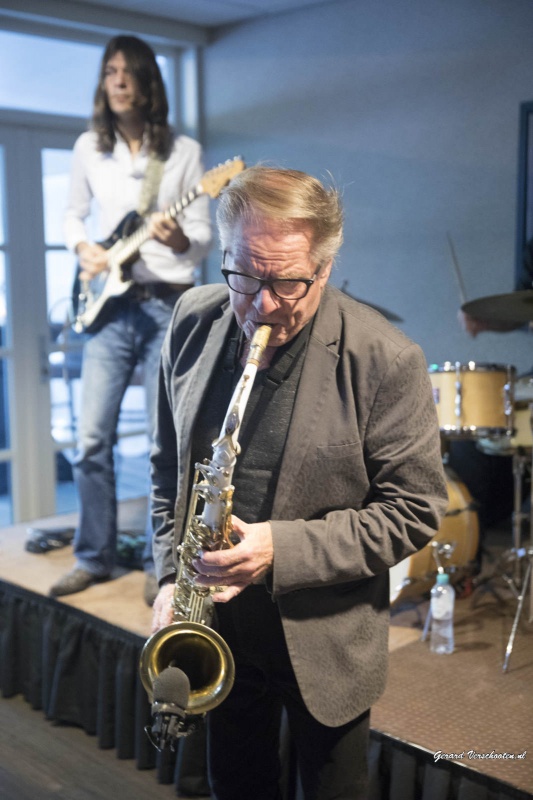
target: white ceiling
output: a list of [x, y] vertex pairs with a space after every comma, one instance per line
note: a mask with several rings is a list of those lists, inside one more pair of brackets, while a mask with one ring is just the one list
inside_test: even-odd
[[209, 27], [214, 27], [244, 21], [263, 16], [295, 10], [311, 6], [331, 3], [337, 0], [152, 0], [147, 4], [146, 0], [85, 0], [75, 4], [81, 6], [86, 5], [110, 8], [115, 12], [130, 12], [168, 19], [174, 21]]

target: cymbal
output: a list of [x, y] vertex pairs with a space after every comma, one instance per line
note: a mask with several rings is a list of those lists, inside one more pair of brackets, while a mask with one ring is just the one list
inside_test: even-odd
[[533, 290], [523, 290], [506, 294], [487, 296], [466, 303], [460, 308], [471, 317], [491, 322], [525, 323], [533, 321]]
[[355, 296], [347, 291], [346, 287], [348, 283], [345, 280], [340, 288], [342, 292], [356, 301], [368, 306], [382, 314], [387, 320], [394, 322], [403, 322], [403, 319], [394, 313], [384, 308], [364, 300]]

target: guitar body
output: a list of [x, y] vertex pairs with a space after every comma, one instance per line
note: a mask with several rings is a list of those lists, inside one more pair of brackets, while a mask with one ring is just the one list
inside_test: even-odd
[[[89, 281], [80, 281], [78, 268], [73, 288], [74, 330], [78, 333], [94, 333], [107, 322], [115, 300], [126, 294], [134, 284], [130, 268], [137, 259], [141, 245], [149, 239], [147, 222], [135, 210], [125, 216], [110, 237], [100, 244], [108, 251], [108, 268]], [[235, 158], [205, 173], [197, 187], [188, 192], [181, 200], [165, 212], [169, 219], [176, 219], [182, 210], [203, 193], [215, 198], [232, 177], [244, 169], [245, 165], [241, 159]]]
[[108, 268], [97, 275], [89, 281], [81, 281], [79, 277], [80, 267], [78, 267], [73, 289], [73, 306], [76, 319], [74, 325], [76, 332], [94, 333], [108, 321], [113, 305], [113, 300], [126, 294], [133, 285], [134, 281], [131, 277], [131, 268], [137, 257], [137, 252], [125, 261], [121, 262], [120, 256], [123, 249], [125, 240], [143, 224], [143, 219], [133, 210], [124, 217], [108, 239], [99, 243], [103, 248], [110, 251], [108, 257]]

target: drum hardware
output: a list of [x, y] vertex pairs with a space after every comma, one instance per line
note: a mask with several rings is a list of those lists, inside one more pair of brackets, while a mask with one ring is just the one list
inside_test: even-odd
[[[505, 583], [517, 602], [517, 606], [502, 666], [502, 671], [507, 673], [521, 614], [528, 589], [530, 593], [530, 604], [529, 621], [533, 621], [533, 594], [531, 590], [531, 578], [533, 559], [533, 513], [523, 513], [523, 480], [528, 467], [533, 471], [533, 448], [531, 444], [533, 440], [533, 402], [525, 409], [521, 409], [517, 418], [517, 426], [512, 437], [502, 446], [501, 439], [496, 446], [483, 442], [478, 443], [483, 452], [496, 455], [513, 455], [513, 472], [514, 494], [512, 522], [512, 547], [504, 551], [499, 560], [493, 575], [478, 584], [477, 589], [490, 590], [500, 603], [506, 603], [505, 598], [501, 597], [493, 585], [495, 576]], [[528, 548], [522, 545], [524, 523], [529, 520], [530, 542]], [[531, 507], [533, 510], [533, 480], [531, 486]]]
[[514, 565], [514, 573], [513, 580], [508, 582], [517, 598], [521, 579], [520, 562], [519, 563], [522, 538], [523, 523], [529, 519], [529, 514], [523, 513], [523, 480], [529, 459], [523, 451], [519, 450], [513, 455], [514, 502], [512, 518], [512, 537], [513, 545], [512, 550]]
[[[531, 483], [529, 523], [530, 542], [527, 548], [521, 547], [522, 522], [528, 515], [522, 515], [522, 478], [526, 460], [524, 454], [516, 455], [516, 467], [514, 471], [515, 481], [515, 505], [516, 521], [513, 513], [513, 547], [511, 552], [514, 560], [514, 576], [513, 581], [508, 583], [517, 599], [517, 607], [505, 653], [502, 670], [507, 672], [526, 595], [529, 589], [530, 595], [529, 622], [533, 621], [533, 591], [531, 583], [533, 560], [533, 479]], [[527, 564], [523, 580], [521, 581], [521, 567], [527, 559]], [[530, 406], [530, 422], [533, 430], [533, 402]]]
[[518, 602], [509, 640], [507, 645], [502, 669], [504, 673], [508, 671], [508, 667], [513, 648], [518, 625], [527, 591], [529, 590], [530, 594], [530, 601], [529, 622], [533, 621], [533, 594], [531, 582], [533, 559], [533, 537], [531, 543], [527, 549], [523, 549], [520, 553], [520, 558], [527, 558], [528, 562], [521, 590], [517, 598]]

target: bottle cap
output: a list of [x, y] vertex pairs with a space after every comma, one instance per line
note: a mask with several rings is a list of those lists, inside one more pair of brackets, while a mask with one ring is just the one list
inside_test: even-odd
[[446, 573], [438, 573], [437, 576], [437, 582], [439, 585], [442, 584], [448, 584], [449, 582], [449, 575]]

